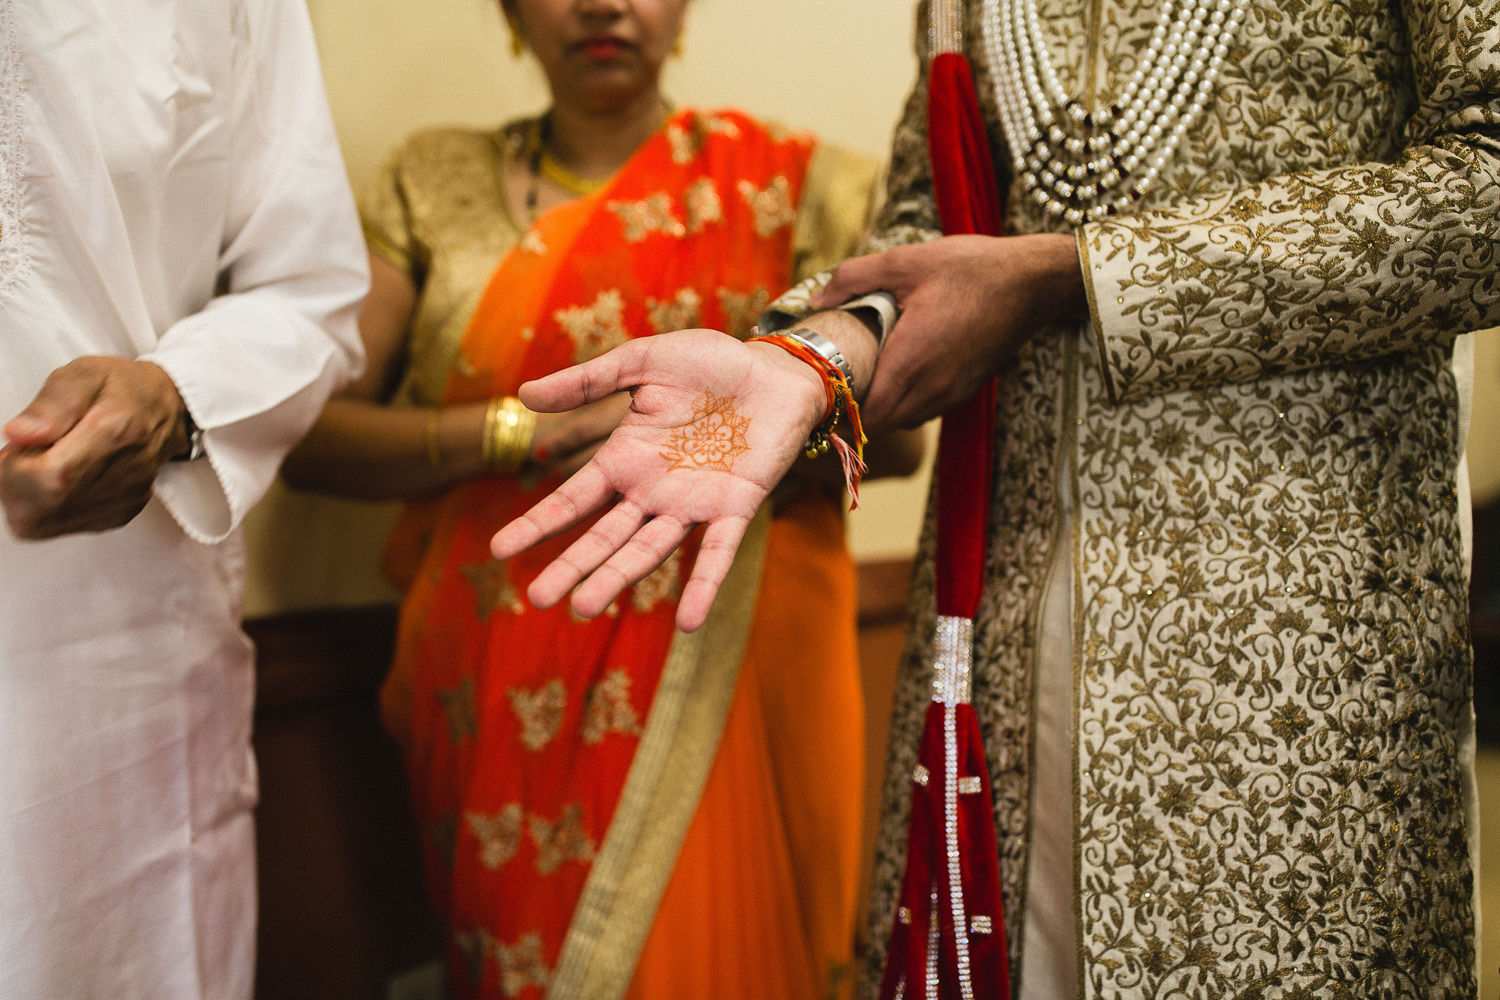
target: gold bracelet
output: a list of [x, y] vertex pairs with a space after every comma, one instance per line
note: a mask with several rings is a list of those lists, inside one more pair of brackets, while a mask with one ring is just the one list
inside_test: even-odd
[[[528, 409], [514, 396], [491, 401], [486, 420], [486, 465], [494, 474], [509, 475], [518, 472], [528, 459], [536, 427], [537, 415]], [[489, 418], [490, 414], [494, 415], [493, 422]]]
[[493, 471], [495, 464], [495, 433], [499, 417], [501, 399], [497, 397], [490, 400], [485, 413], [481, 441], [481, 453], [483, 468]]
[[438, 475], [441, 481], [447, 482], [447, 474], [442, 458], [441, 446], [439, 438], [439, 420], [441, 412], [441, 407], [434, 407], [429, 409], [425, 429], [425, 442], [428, 457], [431, 465]]

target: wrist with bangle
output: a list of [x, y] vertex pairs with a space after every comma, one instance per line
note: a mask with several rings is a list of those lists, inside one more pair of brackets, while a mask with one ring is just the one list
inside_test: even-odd
[[[832, 448], [840, 457], [853, 509], [859, 507], [858, 486], [865, 471], [863, 447], [867, 440], [863, 432], [858, 405], [851, 388], [852, 367], [837, 346], [815, 331], [799, 327], [775, 334], [751, 337], [746, 343], [765, 343], [779, 348], [811, 367], [820, 376], [825, 390], [826, 404], [823, 416], [811, 433], [804, 447], [804, 454], [811, 459], [826, 453]], [[845, 417], [849, 422], [853, 444], [835, 433], [836, 425]]]
[[[483, 419], [480, 442], [481, 461], [484, 472], [497, 475], [513, 475], [521, 469], [529, 457], [538, 415], [528, 409], [515, 397], [496, 397], [489, 400]], [[424, 442], [429, 463], [443, 483], [449, 482], [451, 477], [444, 459], [440, 434], [441, 407], [433, 407], [428, 410], [424, 434]]]
[[513, 475], [521, 469], [529, 458], [537, 421], [537, 414], [525, 407], [516, 396], [492, 398], [486, 410], [481, 448], [485, 467], [488, 472], [498, 475]]

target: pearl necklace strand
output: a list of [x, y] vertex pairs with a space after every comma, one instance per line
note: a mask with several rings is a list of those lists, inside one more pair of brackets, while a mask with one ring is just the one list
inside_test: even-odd
[[1075, 225], [1128, 210], [1150, 187], [1205, 107], [1229, 49], [1229, 42], [1244, 17], [1249, 0], [1165, 0], [1146, 49], [1120, 100], [1091, 110], [1062, 90], [1044, 38], [1035, 0], [984, 0], [982, 20], [984, 48], [994, 83], [995, 97], [1016, 170], [1031, 198], [1049, 214]]

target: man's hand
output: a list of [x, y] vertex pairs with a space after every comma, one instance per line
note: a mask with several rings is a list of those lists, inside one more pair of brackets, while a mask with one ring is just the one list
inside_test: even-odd
[[629, 388], [634, 400], [619, 427], [583, 469], [522, 517], [503, 528], [492, 540], [493, 555], [504, 560], [612, 505], [600, 520], [535, 579], [527, 596], [536, 607], [550, 607], [572, 592], [574, 611], [587, 618], [601, 613], [619, 594], [664, 562], [697, 524], [708, 525], [694, 568], [678, 605], [677, 624], [687, 632], [701, 626], [753, 515], [802, 451], [811, 429], [821, 420], [827, 403], [822, 379], [812, 368], [772, 345], [744, 344], [722, 333], [694, 329], [634, 340], [590, 362], [524, 385], [519, 392], [525, 405], [540, 412], [563, 412]]
[[187, 449], [184, 403], [166, 371], [154, 364], [111, 357], [83, 357], [53, 372], [31, 404], [2, 428], [8, 443], [0, 453], [0, 500], [12, 531], [22, 539], [43, 539], [80, 531], [102, 531], [125, 525], [145, 507], [161, 463]]
[[981, 385], [1011, 360], [1023, 344], [1044, 325], [1085, 316], [1087, 304], [1074, 237], [1069, 235], [1042, 234], [1010, 237], [954, 236], [846, 261], [836, 268], [832, 279], [811, 304], [824, 309], [878, 289], [895, 295], [903, 312], [887, 339], [861, 412], [867, 428], [916, 427], [972, 396]]

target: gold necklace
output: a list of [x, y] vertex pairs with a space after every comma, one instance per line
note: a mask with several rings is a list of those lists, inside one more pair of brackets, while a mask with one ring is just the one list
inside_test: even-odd
[[588, 196], [602, 189], [608, 183], [608, 179], [596, 180], [582, 177], [570, 170], [559, 161], [544, 143], [536, 162], [540, 175], [564, 190], [576, 196]]

